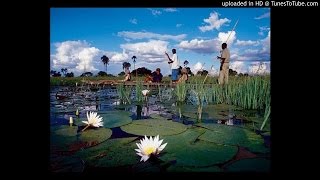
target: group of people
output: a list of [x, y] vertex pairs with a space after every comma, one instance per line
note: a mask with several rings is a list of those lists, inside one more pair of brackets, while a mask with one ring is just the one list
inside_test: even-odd
[[[185, 82], [188, 80], [188, 71], [184, 66], [181, 71], [181, 75], [179, 78], [179, 72], [180, 64], [176, 49], [172, 49], [172, 56], [170, 57], [166, 51], [165, 53], [168, 59], [168, 64], [170, 64], [172, 73], [171, 75], [172, 83], [176, 83]], [[216, 59], [220, 59], [220, 69], [218, 81], [219, 84], [223, 85], [228, 83], [229, 69], [230, 53], [226, 43], [223, 43], [222, 46], [221, 55], [216, 57], [218, 58]], [[145, 80], [145, 82], [161, 82], [162, 80], [163, 74], [162, 76], [160, 68], [157, 68], [152, 74], [147, 76]], [[125, 73], [125, 77], [124, 81], [129, 81], [131, 80], [131, 76], [130, 72], [128, 68], [126, 68]]]

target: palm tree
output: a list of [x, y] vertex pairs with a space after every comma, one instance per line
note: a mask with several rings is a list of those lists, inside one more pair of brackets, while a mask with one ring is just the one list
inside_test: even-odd
[[185, 68], [189, 63], [188, 60], [185, 60], [184, 63]]
[[109, 58], [105, 55], [104, 54], [101, 58], [102, 61], [106, 67], [106, 74], [107, 72], [107, 66], [109, 62]]
[[63, 76], [66, 76], [67, 70], [67, 68], [61, 68], [61, 72], [65, 75]]
[[123, 62], [123, 69], [130, 68], [131, 66], [132, 65], [128, 62]]
[[[135, 69], [136, 57], [137, 56], [134, 56], [132, 57], [134, 65], [134, 69]], [[136, 72], [136, 79], [137, 77], [137, 70]]]

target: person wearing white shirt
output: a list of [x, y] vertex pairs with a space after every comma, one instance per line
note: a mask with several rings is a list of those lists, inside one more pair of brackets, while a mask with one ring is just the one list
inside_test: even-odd
[[221, 62], [220, 68], [219, 77], [218, 81], [220, 85], [228, 84], [229, 69], [230, 53], [226, 43], [223, 43], [222, 46], [221, 57], [217, 56], [217, 59], [220, 59], [220, 64]]
[[172, 75], [171, 76], [172, 82], [176, 82], [178, 81], [179, 69], [179, 61], [176, 51], [176, 49], [172, 49], [172, 52], [173, 54], [171, 58], [169, 56], [165, 51], [166, 56], [167, 55], [169, 62], [167, 63], [171, 64]]

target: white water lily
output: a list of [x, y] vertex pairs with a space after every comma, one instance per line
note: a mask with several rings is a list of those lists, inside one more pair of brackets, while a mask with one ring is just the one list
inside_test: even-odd
[[97, 112], [87, 112], [87, 117], [88, 121], [81, 121], [86, 124], [88, 125], [81, 131], [83, 131], [90, 126], [98, 127], [103, 126], [103, 121], [102, 123], [103, 118], [101, 116], [100, 118], [98, 114], [97, 116]]
[[166, 143], [162, 145], [161, 144], [163, 140], [163, 139], [159, 141], [159, 135], [157, 135], [154, 139], [150, 136], [149, 140], [145, 135], [144, 139], [140, 140], [140, 143], [136, 143], [139, 149], [134, 149], [138, 152], [137, 155], [141, 156], [141, 158], [140, 163], [143, 159], [144, 162], [148, 160], [150, 158], [151, 154], [156, 155], [157, 155], [166, 147], [167, 143]]
[[150, 91], [151, 90], [142, 90], [142, 94], [145, 96], [147, 96]]

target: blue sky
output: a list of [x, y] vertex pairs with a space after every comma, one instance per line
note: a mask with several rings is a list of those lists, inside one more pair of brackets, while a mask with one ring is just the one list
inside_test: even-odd
[[[264, 8], [50, 8], [50, 69], [60, 71], [61, 68], [67, 68], [69, 72], [79, 75], [85, 71], [97, 72], [106, 70], [100, 58], [103, 54], [109, 57], [108, 73], [116, 75], [122, 71], [122, 63], [126, 61], [131, 63], [131, 71], [134, 67], [132, 56], [137, 56], [135, 67], [145, 67], [153, 71], [159, 67], [164, 75], [168, 75], [171, 71], [164, 52], [171, 54], [171, 48], [176, 48], [181, 66], [185, 60], [189, 60], [189, 65], [194, 73], [202, 68], [209, 71], [213, 75], [217, 75], [219, 67], [219, 62], [216, 58], [221, 48], [221, 44], [228, 39], [228, 47], [231, 53], [230, 68], [243, 73], [270, 73], [270, 8]], [[239, 20], [233, 32], [232, 30], [237, 20]]]

